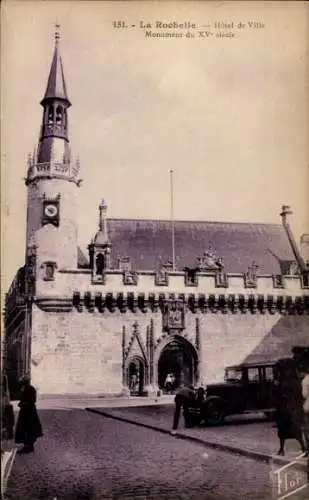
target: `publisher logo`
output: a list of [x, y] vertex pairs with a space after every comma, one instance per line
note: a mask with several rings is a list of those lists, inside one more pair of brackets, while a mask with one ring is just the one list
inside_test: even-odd
[[282, 500], [288, 498], [292, 500], [300, 498], [297, 494], [302, 491], [309, 490], [308, 481], [308, 477], [306, 471], [299, 467], [299, 462], [297, 459], [279, 468], [273, 470], [271, 474], [273, 485], [273, 498], [276, 500]]

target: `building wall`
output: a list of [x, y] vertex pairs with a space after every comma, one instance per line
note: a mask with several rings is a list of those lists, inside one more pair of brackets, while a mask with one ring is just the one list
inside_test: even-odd
[[[108, 271], [105, 283], [93, 283], [91, 271], [71, 269], [56, 271], [53, 281], [44, 281], [44, 270], [38, 265], [36, 281], [36, 290], [31, 319], [31, 377], [40, 394], [107, 394], [122, 393], [126, 379], [126, 372], [132, 359], [137, 356], [147, 366], [151, 364], [153, 377], [145, 379], [145, 383], [158, 384], [158, 362], [163, 349], [175, 335], [185, 338], [198, 351], [200, 382], [205, 384], [223, 380], [225, 366], [241, 363], [261, 342], [285, 316], [280, 315], [274, 302], [274, 308], [267, 306], [269, 297], [298, 297], [308, 295], [308, 290], [301, 289], [299, 276], [285, 277], [284, 288], [274, 288], [273, 278], [269, 276], [258, 277], [255, 289], [245, 289], [243, 275], [229, 275], [229, 288], [217, 288], [213, 274], [199, 274], [198, 286], [187, 286], [183, 273], [171, 273], [169, 286], [156, 286], [154, 272], [139, 273], [137, 285], [125, 285], [121, 271]], [[238, 297], [242, 296], [264, 297], [266, 306], [262, 311], [256, 308], [237, 309], [233, 312], [228, 308], [221, 308], [217, 300], [217, 306], [208, 306], [204, 309], [198, 305], [197, 300], [201, 295], [208, 297]], [[185, 307], [185, 317], [182, 330], [163, 331], [163, 313], [160, 304], [161, 299], [166, 304], [179, 299]], [[297, 326], [297, 315], [289, 314], [288, 328], [292, 336]], [[25, 353], [25, 325], [16, 333], [23, 338], [21, 352]], [[13, 339], [15, 334], [9, 325], [15, 314], [13, 309], [7, 325], [9, 338]], [[73, 297], [77, 292], [80, 297], [80, 307], [73, 302]], [[95, 300], [100, 295], [103, 305], [102, 310]], [[114, 307], [107, 303], [108, 295], [112, 296]], [[138, 301], [141, 296], [145, 299], [143, 308]], [[150, 301], [155, 295], [156, 305]], [[150, 349], [150, 331], [153, 343]], [[120, 296], [122, 301], [120, 306], [117, 301]]]
[[[130, 311], [122, 313], [117, 309], [113, 312], [86, 311], [78, 312], [74, 309], [70, 312], [53, 312], [43, 311], [35, 306], [33, 310], [32, 327], [31, 370], [32, 380], [40, 394], [113, 394], [122, 392], [124, 371], [135, 356], [147, 362], [147, 333], [152, 324], [154, 339], [154, 386], [158, 376], [157, 368], [160, 355], [165, 346], [173, 337], [173, 333], [164, 332], [162, 326], [162, 313], [142, 312], [138, 310], [134, 314]], [[281, 317], [279, 314], [235, 314], [209, 313], [205, 314], [186, 312], [186, 328], [181, 332], [173, 332], [184, 337], [195, 346], [196, 342], [197, 320], [199, 329], [200, 343], [199, 355], [200, 365], [200, 382], [205, 384], [223, 380], [225, 366], [241, 363], [246, 357], [267, 335]], [[133, 335], [137, 327], [139, 340]], [[290, 322], [291, 332], [293, 328], [293, 316]], [[124, 361], [123, 354], [123, 346], [126, 354]]]
[[[223, 381], [225, 367], [240, 364], [267, 335], [280, 318], [280, 314], [251, 314], [250, 312], [245, 314], [237, 313], [239, 314], [210, 314], [202, 316], [200, 320], [201, 340], [201, 382], [208, 383]], [[270, 356], [276, 353], [269, 353]]]
[[4, 365], [3, 367], [8, 377], [11, 394], [13, 398], [18, 390], [18, 382], [27, 370], [26, 361], [27, 356], [26, 349], [27, 351], [26, 338], [26, 317], [25, 310], [20, 308], [14, 308], [6, 325], [4, 348]]
[[168, 286], [160, 286], [155, 284], [155, 272], [150, 271], [138, 273], [138, 281], [137, 285], [125, 285], [123, 282], [123, 276], [122, 272], [112, 270], [107, 272], [105, 278], [105, 284], [93, 284], [90, 270], [79, 270], [73, 269], [56, 272], [54, 281], [44, 281], [43, 277], [44, 272], [38, 268], [38, 278], [36, 286], [37, 295], [60, 296], [66, 296], [71, 297], [77, 290], [82, 296], [85, 292], [89, 292], [94, 295], [99, 292], [103, 294], [110, 293], [157, 293], [170, 294], [168, 293], [203, 294], [245, 294], [284, 296], [298, 296], [302, 293], [299, 276], [285, 276], [284, 281], [285, 283], [284, 288], [274, 288], [272, 276], [258, 276], [256, 287], [252, 289], [246, 289], [244, 285], [244, 280], [242, 275], [228, 275], [228, 288], [217, 288], [215, 285], [215, 278], [214, 273], [200, 273], [197, 286], [186, 286], [185, 281], [184, 273], [181, 272], [169, 273], [169, 282]]
[[104, 317], [97, 314], [80, 314], [74, 310], [70, 313], [62, 312], [51, 312], [43, 311], [34, 306], [32, 325], [32, 341], [31, 370], [32, 380], [40, 394], [113, 393], [121, 392], [122, 386], [121, 371], [122, 359], [122, 336], [120, 314], [114, 314], [112, 323], [108, 316]]
[[[28, 185], [27, 241], [27, 245], [31, 241], [37, 245], [38, 267], [45, 261], [57, 261], [58, 267], [68, 268], [77, 267], [77, 239], [76, 216], [76, 203], [78, 188], [74, 182], [70, 182], [57, 179], [42, 179]], [[60, 193], [60, 223], [58, 228], [50, 224], [42, 226], [43, 199], [44, 195], [48, 199], [55, 199]]]

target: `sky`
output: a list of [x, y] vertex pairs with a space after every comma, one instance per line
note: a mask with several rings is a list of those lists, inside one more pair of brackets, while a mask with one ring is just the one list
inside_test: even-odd
[[[169, 170], [174, 169], [174, 215], [176, 219], [219, 221], [241, 221], [279, 223], [281, 204], [290, 204], [293, 210], [292, 227], [296, 237], [309, 230], [308, 117], [308, 5], [304, 2], [116, 2], [2, 1], [1, 58], [1, 89], [2, 287], [7, 288], [19, 266], [24, 264], [26, 212], [26, 158], [37, 144], [42, 116], [40, 101], [44, 94], [54, 46], [55, 21], [61, 24], [60, 48], [69, 97], [72, 103], [69, 114], [72, 157], [79, 156], [83, 181], [79, 196], [77, 219], [80, 245], [84, 250], [97, 229], [99, 204], [102, 197], [107, 201], [109, 217], [132, 218], [170, 218]], [[152, 32], [194, 33], [195, 37], [169, 38], [146, 37], [140, 22], [152, 24]], [[197, 24], [193, 29], [156, 29], [155, 21]], [[129, 28], [113, 28], [113, 21], [124, 21]], [[235, 23], [226, 29], [218, 28], [215, 23]], [[233, 33], [234, 37], [217, 37], [218, 32]], [[210, 31], [213, 35], [204, 38], [198, 31]], [[249, 27], [249, 21], [256, 21], [258, 27]]]

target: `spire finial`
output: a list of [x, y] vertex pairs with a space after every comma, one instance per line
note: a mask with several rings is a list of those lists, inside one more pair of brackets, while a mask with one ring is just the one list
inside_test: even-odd
[[55, 28], [55, 44], [58, 45], [60, 38], [60, 25], [56, 19]]

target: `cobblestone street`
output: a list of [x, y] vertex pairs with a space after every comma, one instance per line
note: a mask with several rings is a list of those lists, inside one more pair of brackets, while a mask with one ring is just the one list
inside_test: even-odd
[[40, 414], [44, 430], [44, 436], [37, 444], [35, 453], [31, 455], [17, 455], [9, 481], [6, 498], [15, 499], [89, 499], [146, 499], [150, 498], [154, 499], [257, 500], [268, 500], [272, 497], [269, 465], [251, 459], [209, 449], [201, 445], [180, 440], [172, 436], [108, 418], [82, 410], [42, 410]]

